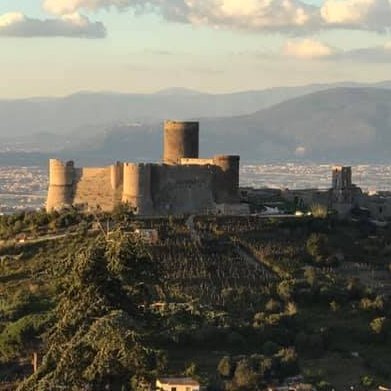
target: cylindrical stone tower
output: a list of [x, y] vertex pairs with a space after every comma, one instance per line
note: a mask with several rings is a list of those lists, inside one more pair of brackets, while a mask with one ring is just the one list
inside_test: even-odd
[[123, 182], [123, 165], [121, 162], [117, 162], [117, 163], [111, 166], [110, 168], [111, 186], [113, 191], [117, 190], [117, 189]]
[[234, 203], [239, 202], [239, 178], [240, 160], [240, 156], [232, 155], [219, 155], [214, 157], [214, 162], [216, 169], [214, 184], [214, 188], [215, 198], [217, 203]]
[[151, 164], [140, 164], [124, 163], [123, 186], [123, 193], [122, 202], [129, 204], [134, 210], [136, 214], [143, 215], [148, 215], [153, 213], [153, 205], [151, 195]]
[[65, 164], [59, 160], [55, 159], [49, 159], [49, 184], [48, 195], [46, 205], [46, 209], [48, 212], [68, 206], [72, 205], [73, 197], [73, 186], [75, 174], [74, 165], [73, 161], [70, 161]]
[[179, 164], [181, 158], [199, 158], [199, 122], [193, 122], [165, 121], [164, 126], [164, 142], [163, 163], [172, 165]]

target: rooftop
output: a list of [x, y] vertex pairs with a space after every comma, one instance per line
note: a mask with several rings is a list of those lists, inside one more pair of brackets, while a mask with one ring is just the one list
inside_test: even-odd
[[157, 379], [161, 384], [176, 385], [184, 385], [199, 386], [199, 382], [198, 382], [192, 378], [188, 377], [164, 377], [166, 378], [161, 378]]

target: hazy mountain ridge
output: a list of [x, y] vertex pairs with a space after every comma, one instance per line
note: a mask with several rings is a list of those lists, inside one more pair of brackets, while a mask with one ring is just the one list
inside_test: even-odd
[[[201, 119], [201, 154], [207, 156], [216, 153], [240, 153], [245, 161], [284, 161], [296, 159], [305, 159], [317, 161], [391, 161], [389, 151], [391, 144], [391, 89], [355, 86], [333, 88], [319, 91], [293, 98], [261, 110], [254, 110], [253, 114], [242, 113], [236, 116], [217, 116], [207, 114], [212, 110], [216, 114], [216, 106], [205, 111], [206, 114], [190, 116], [175, 114], [164, 117]], [[165, 110], [157, 104], [155, 111], [147, 121], [121, 121], [120, 115], [128, 103], [122, 94], [112, 94], [113, 102], [118, 101], [117, 112], [110, 121], [96, 106], [104, 105], [105, 97], [82, 93], [64, 99], [72, 108], [76, 101], [79, 109], [67, 120], [67, 124], [73, 124], [74, 128], [72, 132], [65, 132], [65, 123], [55, 129], [61, 134], [40, 132], [29, 137], [13, 138], [15, 151], [24, 152], [23, 142], [30, 143], [30, 152], [41, 152], [43, 157], [54, 155], [64, 158], [74, 159], [83, 164], [121, 160], [159, 160], [161, 155], [162, 133], [162, 119], [152, 119]], [[154, 100], [159, 101], [164, 97], [173, 110], [177, 107], [176, 113], [182, 113], [181, 108], [186, 101], [185, 107], [192, 99], [206, 96], [192, 91], [188, 96], [186, 92], [175, 89], [156, 96], [146, 96], [137, 103], [139, 107]], [[245, 106], [244, 101], [260, 102], [259, 95], [266, 92], [244, 92], [226, 96], [211, 96], [216, 101], [221, 98], [219, 105], [226, 101], [240, 101], [243, 106], [236, 107], [236, 111]], [[97, 124], [81, 125], [94, 110]], [[274, 90], [274, 100], [279, 93], [281, 97], [286, 92]], [[58, 113], [57, 120], [65, 115], [66, 111]], [[98, 104], [91, 106], [91, 95]], [[381, 86], [391, 86], [391, 82], [385, 82]], [[321, 86], [309, 86], [304, 88], [313, 89]], [[230, 106], [224, 106], [224, 110], [230, 111]], [[7, 159], [12, 159], [12, 154], [8, 154]], [[0, 101], [0, 117], [2, 106]]]
[[[229, 119], [212, 119], [205, 121], [204, 126], [217, 135], [224, 133], [225, 138], [231, 138], [231, 145], [235, 145], [238, 153], [261, 159], [272, 160], [302, 158], [331, 161], [335, 160], [390, 161], [389, 152], [391, 144], [391, 91], [384, 89], [360, 88], [337, 88], [310, 94], [303, 97], [299, 97], [247, 116], [236, 117]], [[242, 129], [239, 137], [237, 129]]]
[[[319, 92], [296, 98], [250, 115], [231, 117], [201, 119], [201, 155], [208, 156], [217, 153], [236, 153], [241, 155], [244, 160], [271, 161], [301, 160], [306, 159], [315, 161], [390, 162], [391, 132], [391, 91], [383, 89], [354, 88], [340, 88]], [[90, 155], [115, 158], [110, 155], [113, 150], [121, 159], [131, 156], [138, 160], [157, 159], [161, 156], [161, 123], [154, 126], [128, 127], [117, 127], [107, 134], [95, 151], [89, 150]]]
[[[14, 100], [0, 100], [0, 139], [21, 136], [29, 136], [37, 133], [70, 134], [76, 131], [80, 134], [84, 128], [94, 128], [98, 131], [114, 124], [153, 123], [169, 118], [185, 119], [203, 117], [219, 117], [249, 114], [274, 105], [295, 97], [336, 86], [363, 86], [356, 83], [338, 83], [332, 85], [320, 84], [297, 87], [282, 87], [256, 91], [249, 91], [224, 94], [209, 94], [190, 90], [174, 88], [161, 91], [155, 94], [129, 94], [108, 92], [96, 93], [85, 91], [61, 98], [37, 98]], [[391, 88], [391, 81], [380, 84]]]

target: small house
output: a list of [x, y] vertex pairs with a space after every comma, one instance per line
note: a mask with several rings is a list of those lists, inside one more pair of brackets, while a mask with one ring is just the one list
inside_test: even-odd
[[156, 391], [200, 391], [200, 386], [199, 382], [189, 377], [169, 377], [167, 378], [163, 378], [157, 379], [156, 384]]

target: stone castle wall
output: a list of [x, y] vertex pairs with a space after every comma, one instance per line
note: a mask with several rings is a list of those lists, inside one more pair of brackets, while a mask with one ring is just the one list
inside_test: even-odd
[[113, 209], [115, 204], [115, 195], [111, 185], [111, 167], [97, 168], [79, 168], [75, 170], [75, 179], [73, 205], [84, 205], [89, 208], [96, 209], [100, 209], [105, 211], [109, 211]]
[[211, 159], [199, 159], [199, 124], [195, 122], [166, 121], [164, 128], [164, 143], [163, 164], [117, 163], [108, 167], [96, 168], [75, 168], [73, 162], [63, 163], [58, 160], [51, 160], [49, 166], [50, 175], [47, 207], [48, 211], [69, 206], [76, 206], [86, 209], [97, 209], [105, 211], [112, 211], [119, 203], [126, 203], [137, 213], [143, 215], [160, 215], [205, 212], [216, 208], [216, 204], [230, 204], [239, 202], [239, 156], [217, 156]]
[[118, 203], [127, 203], [138, 213], [143, 215], [181, 213], [194, 213], [198, 211], [207, 211], [213, 209], [216, 204], [225, 204], [237, 202], [239, 173], [237, 169], [237, 159], [218, 158], [210, 159], [191, 160], [191, 164], [176, 165], [156, 164], [119, 163], [111, 166], [99, 168], [76, 168], [72, 166], [71, 173], [67, 172], [66, 164], [57, 161], [58, 166], [50, 165], [51, 172], [47, 207], [49, 211], [58, 208], [71, 205], [85, 209], [98, 209], [111, 212]]
[[152, 196], [156, 212], [162, 215], [174, 213], [194, 213], [198, 211], [206, 211], [214, 206], [213, 187], [213, 170], [204, 166], [184, 166], [178, 165], [174, 166], [164, 165], [156, 165], [152, 167]]

